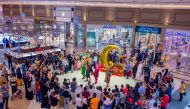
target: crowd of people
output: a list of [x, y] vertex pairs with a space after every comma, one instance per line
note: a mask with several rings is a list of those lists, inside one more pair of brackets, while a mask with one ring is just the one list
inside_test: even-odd
[[[172, 99], [172, 91], [174, 86], [173, 77], [169, 70], [167, 68], [161, 71], [156, 72], [152, 73], [151, 71], [154, 66], [159, 66], [164, 64], [161, 60], [162, 52], [157, 50], [151, 52], [147, 49], [142, 51], [138, 49], [133, 49], [129, 52], [124, 48], [121, 54], [121, 58], [119, 52], [113, 50], [110, 54], [108, 59], [116, 64], [123, 64], [124, 66], [123, 72], [127, 79], [131, 77], [136, 80], [136, 85], [132, 86], [129, 84], [123, 84], [119, 86], [115, 83], [115, 87], [111, 89], [109, 86], [112, 74], [111, 69], [107, 67], [105, 81], [107, 83], [107, 87], [104, 87], [98, 84], [98, 78], [100, 71], [99, 65], [100, 63], [100, 57], [98, 52], [87, 52], [84, 54], [79, 55], [74, 52], [71, 54], [52, 54], [40, 55], [33, 60], [28, 60], [23, 64], [17, 64], [10, 68], [11, 71], [10, 78], [8, 76], [8, 68], [7, 70], [4, 63], [0, 69], [1, 70], [0, 105], [0, 109], [4, 109], [2, 107], [8, 109], [9, 89], [9, 82], [11, 87], [12, 92], [11, 97], [12, 100], [17, 99], [18, 97], [22, 98], [22, 85], [24, 85], [25, 96], [28, 100], [32, 100], [35, 98], [36, 102], [41, 103], [41, 108], [52, 109], [58, 109], [58, 107], [64, 107], [64, 109], [69, 109], [73, 106], [75, 106], [79, 109], [101, 109], [99, 108], [108, 109], [166, 109], [169, 103]], [[81, 78], [88, 83], [87, 85], [79, 84], [74, 76], [72, 80], [65, 78], [61, 84], [58, 76], [63, 74], [72, 73], [77, 70], [81, 72]], [[181, 102], [185, 93], [185, 86], [183, 80], [180, 90], [180, 100]], [[95, 83], [90, 82], [92, 77], [96, 78], [95, 79]]]

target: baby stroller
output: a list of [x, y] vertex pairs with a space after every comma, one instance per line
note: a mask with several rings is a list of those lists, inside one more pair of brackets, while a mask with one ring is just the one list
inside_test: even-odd
[[17, 89], [17, 91], [11, 96], [11, 100], [18, 99], [16, 98], [22, 99], [22, 90], [21, 89]]

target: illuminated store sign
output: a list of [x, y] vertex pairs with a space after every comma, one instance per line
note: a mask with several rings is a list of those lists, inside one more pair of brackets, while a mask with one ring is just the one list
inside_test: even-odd
[[161, 28], [152, 27], [140, 26], [136, 26], [135, 30], [136, 32], [149, 33], [160, 34], [161, 32]]
[[179, 30], [171, 29], [167, 29], [165, 35], [168, 36], [182, 36], [186, 37], [189, 36], [190, 38], [190, 31]]
[[117, 28], [116, 25], [104, 25], [103, 28], [108, 29], [113, 29]]

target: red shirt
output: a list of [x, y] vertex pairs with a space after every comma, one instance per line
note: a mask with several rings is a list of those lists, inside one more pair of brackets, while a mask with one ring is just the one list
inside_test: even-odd
[[133, 104], [131, 103], [133, 103], [133, 99], [131, 98], [128, 99], [129, 103]]
[[169, 98], [169, 97], [170, 96], [166, 95], [162, 98], [161, 107], [167, 107], [168, 106]]
[[142, 102], [139, 100], [138, 99], [137, 104], [139, 107], [143, 106]]
[[127, 95], [128, 95], [128, 88], [123, 88], [123, 92]]
[[41, 90], [41, 88], [39, 82], [35, 82], [35, 84], [36, 92], [40, 92]]
[[87, 99], [91, 96], [90, 95], [89, 91], [83, 91], [82, 94], [83, 97]]

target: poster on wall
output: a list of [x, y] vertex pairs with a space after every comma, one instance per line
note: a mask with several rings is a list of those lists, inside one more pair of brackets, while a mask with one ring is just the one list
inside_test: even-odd
[[96, 45], [96, 41], [95, 32], [87, 32], [87, 40], [86, 38], [87, 43], [86, 41], [87, 46], [91, 47], [95, 47]]

